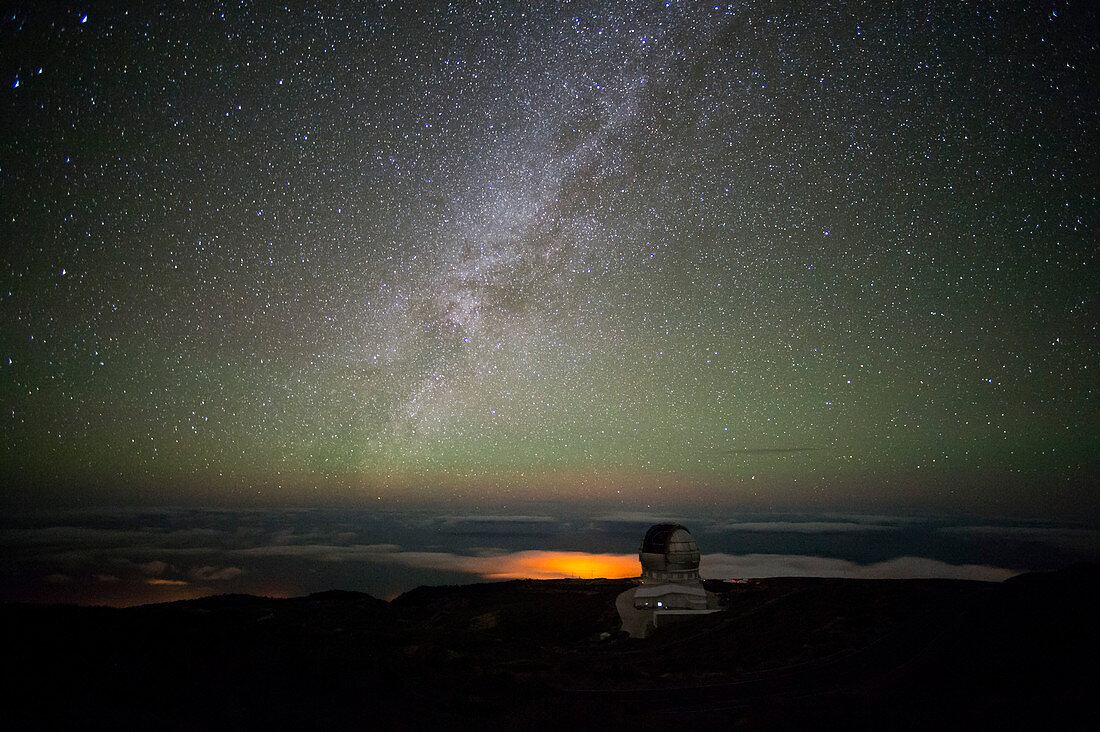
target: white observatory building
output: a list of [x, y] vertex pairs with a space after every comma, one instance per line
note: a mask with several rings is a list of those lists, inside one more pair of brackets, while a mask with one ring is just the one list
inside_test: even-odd
[[625, 629], [631, 636], [644, 637], [652, 629], [664, 623], [685, 617], [717, 611], [717, 601], [714, 595], [706, 592], [699, 574], [700, 552], [694, 537], [684, 526], [672, 523], [662, 523], [650, 527], [645, 535], [638, 553], [642, 568], [641, 584], [619, 596], [615, 602]]

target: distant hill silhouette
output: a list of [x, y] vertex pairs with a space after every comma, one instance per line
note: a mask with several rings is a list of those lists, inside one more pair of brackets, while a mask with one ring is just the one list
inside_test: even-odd
[[693, 725], [708, 728], [1099, 728], [1100, 718], [1093, 702], [1100, 637], [1100, 568], [1090, 565], [1054, 573], [1021, 576], [1000, 584], [945, 580], [862, 580], [779, 578], [736, 584], [708, 581], [706, 589], [720, 593], [726, 611], [666, 628], [641, 641], [619, 632], [614, 599], [631, 580], [525, 580], [452, 587], [420, 587], [388, 603], [362, 593], [335, 591], [286, 600], [234, 595], [124, 609], [20, 605], [0, 606], [7, 668], [17, 671], [5, 688], [4, 714], [14, 729], [133, 728], [508, 728]]

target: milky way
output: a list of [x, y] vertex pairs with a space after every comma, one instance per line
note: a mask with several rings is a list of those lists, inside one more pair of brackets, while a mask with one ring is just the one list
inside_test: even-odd
[[0, 18], [0, 209], [3, 240], [4, 483], [9, 496], [113, 494], [160, 500], [267, 495], [294, 500], [596, 500], [644, 505], [670, 500], [780, 502], [828, 507], [837, 502], [1039, 512], [1092, 500], [1097, 472], [1096, 347], [1097, 14], [1082, 2], [1035, 6], [845, 3], [824, 6], [680, 3], [379, 3], [358, 7], [201, 3], [162, 10], [17, 6]]

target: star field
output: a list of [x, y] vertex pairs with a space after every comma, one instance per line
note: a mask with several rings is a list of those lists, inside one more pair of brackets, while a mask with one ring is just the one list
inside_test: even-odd
[[438, 501], [592, 500], [633, 504], [740, 501], [824, 507], [845, 503], [991, 511], [1071, 511], [1095, 503], [1097, 440], [1097, 14], [1081, 2], [1036, 6], [846, 3], [811, 9], [788, 3], [376, 3], [360, 7], [206, 3], [157, 11], [98, 4], [77, 10], [20, 4], [0, 18], [0, 200], [4, 487], [10, 497], [111, 495], [142, 499]]

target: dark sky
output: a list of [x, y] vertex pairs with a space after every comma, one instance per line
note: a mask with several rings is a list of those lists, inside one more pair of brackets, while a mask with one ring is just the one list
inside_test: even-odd
[[864, 509], [1037, 516], [1096, 516], [1098, 505], [1097, 193], [1098, 17], [1092, 3], [368, 3], [364, 4], [172, 3], [164, 10], [96, 2], [83, 7], [32, 2], [7, 6], [0, 20], [0, 282], [3, 494], [7, 505], [165, 504], [432, 505], [470, 503], [502, 512], [531, 501], [623, 507], [783, 506], [800, 510]]

